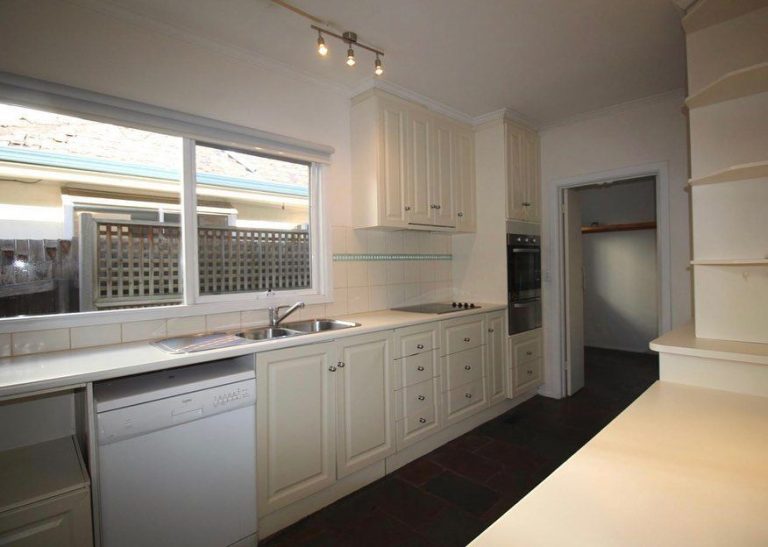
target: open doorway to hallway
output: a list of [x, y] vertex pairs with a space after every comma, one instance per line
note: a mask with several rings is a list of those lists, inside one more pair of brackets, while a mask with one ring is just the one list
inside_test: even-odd
[[592, 371], [595, 367], [585, 367], [585, 360], [600, 354], [596, 349], [643, 354], [650, 352], [647, 344], [659, 334], [660, 318], [660, 279], [656, 227], [657, 204], [656, 193], [656, 177], [640, 178], [591, 184], [563, 189], [563, 224], [565, 299], [566, 364], [565, 369], [568, 396], [575, 393], [585, 385], [585, 368]]

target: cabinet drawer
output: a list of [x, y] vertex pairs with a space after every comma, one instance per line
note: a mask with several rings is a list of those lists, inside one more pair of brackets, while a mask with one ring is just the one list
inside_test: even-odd
[[484, 343], [483, 336], [483, 320], [481, 315], [476, 318], [473, 318], [468, 321], [461, 319], [460, 322], [447, 321], [444, 327], [444, 337], [445, 345], [443, 355], [448, 355], [482, 345]]
[[428, 380], [437, 375], [437, 358], [436, 351], [430, 351], [420, 354], [414, 355], [400, 359], [394, 360], [395, 374], [394, 389], [400, 389], [400, 388]]
[[397, 392], [396, 402], [397, 406], [396, 411], [396, 420], [408, 417], [412, 417], [424, 412], [428, 408], [435, 409], [437, 404], [436, 399], [438, 395], [437, 383], [438, 379], [430, 379], [430, 380], [406, 387]]
[[541, 339], [539, 335], [529, 340], [514, 345], [514, 353], [515, 363], [518, 365], [539, 359], [541, 358], [542, 350]]
[[396, 330], [396, 343], [395, 358], [405, 357], [424, 352], [436, 349], [438, 348], [438, 324], [434, 323], [426, 326], [421, 325]]
[[539, 358], [534, 360], [523, 363], [519, 363], [514, 369], [515, 379], [515, 392], [519, 393], [535, 386], [541, 385], [542, 367], [542, 359]]
[[475, 381], [483, 377], [483, 346], [452, 354], [445, 357], [446, 367], [446, 375], [445, 390], [451, 390], [469, 382]]
[[411, 445], [437, 432], [441, 427], [439, 419], [439, 412], [434, 408], [428, 408], [415, 415], [402, 419], [397, 422], [397, 445], [399, 450]]
[[486, 400], [484, 383], [482, 379], [474, 382], [461, 386], [446, 393], [447, 404], [446, 415], [448, 419], [455, 418], [457, 414], [470, 414], [469, 408], [472, 408], [485, 406]]

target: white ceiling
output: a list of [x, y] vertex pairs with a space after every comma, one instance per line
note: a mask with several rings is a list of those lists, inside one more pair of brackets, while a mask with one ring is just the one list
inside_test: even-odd
[[[474, 117], [507, 107], [539, 123], [549, 124], [576, 114], [684, 87], [685, 58], [680, 9], [668, 0], [295, 0], [291, 3], [333, 23], [337, 28], [355, 30], [361, 40], [384, 50], [385, 79]], [[309, 21], [266, 0], [102, 0], [129, 11], [213, 41], [281, 62], [299, 71], [355, 89], [372, 75], [373, 57], [366, 52], [358, 52], [358, 65], [350, 70], [344, 63], [344, 44], [331, 39], [327, 40], [331, 53], [322, 59], [315, 52], [316, 35], [309, 28]]]

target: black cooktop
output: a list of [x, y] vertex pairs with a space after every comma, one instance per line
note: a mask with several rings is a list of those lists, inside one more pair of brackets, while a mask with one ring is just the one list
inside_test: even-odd
[[392, 310], [418, 313], [437, 314], [442, 314], [465, 310], [466, 309], [477, 309], [481, 308], [473, 303], [459, 302], [454, 302], [452, 303], [430, 303], [394, 308]]

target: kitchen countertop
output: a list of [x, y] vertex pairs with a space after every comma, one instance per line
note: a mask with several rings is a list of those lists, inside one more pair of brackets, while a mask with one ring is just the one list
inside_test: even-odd
[[618, 545], [767, 545], [768, 539], [768, 398], [658, 381], [610, 424], [474, 541], [472, 547], [559, 545], [609, 546]]
[[333, 340], [345, 337], [419, 324], [444, 320], [505, 309], [507, 305], [487, 304], [481, 303], [479, 308], [438, 315], [386, 310], [342, 316], [335, 318], [361, 323], [359, 327], [304, 335], [188, 354], [169, 354], [151, 345], [148, 341], [4, 358], [0, 359], [0, 399], [41, 391], [54, 389], [96, 381], [188, 365], [213, 360]]

